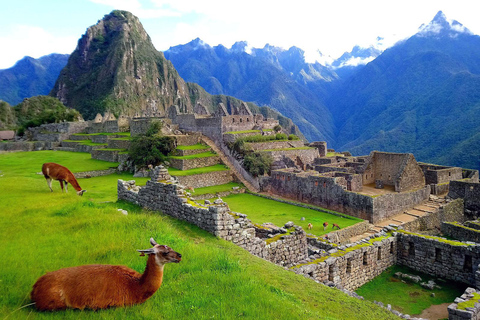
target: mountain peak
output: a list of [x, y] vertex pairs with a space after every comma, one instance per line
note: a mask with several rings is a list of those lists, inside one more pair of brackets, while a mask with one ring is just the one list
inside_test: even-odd
[[445, 14], [441, 11], [439, 11], [430, 23], [421, 25], [417, 34], [417, 36], [426, 37], [444, 37], [446, 36], [451, 37], [455, 37], [462, 33], [467, 34], [473, 34], [470, 30], [463, 26], [462, 24], [455, 20], [448, 20]]

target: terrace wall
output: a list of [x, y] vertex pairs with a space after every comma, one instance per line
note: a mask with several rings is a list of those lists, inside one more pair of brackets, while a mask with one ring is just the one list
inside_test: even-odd
[[408, 267], [431, 275], [461, 282], [474, 286], [476, 285], [476, 280], [475, 276], [480, 260], [480, 244], [468, 244], [457, 241], [439, 240], [438, 238], [425, 236], [403, 232], [398, 232], [397, 236], [398, 246], [398, 254], [397, 263]]
[[480, 243], [480, 231], [469, 227], [461, 225], [455, 222], [443, 222], [441, 225], [441, 230], [443, 234], [449, 237], [462, 241], [470, 241]]
[[181, 176], [176, 177], [180, 184], [191, 187], [196, 188], [205, 187], [224, 184], [234, 181], [233, 173], [229, 170], [225, 170], [223, 171], [217, 171], [200, 174], [195, 175]]
[[137, 188], [134, 181], [128, 182], [118, 179], [118, 199], [132, 202], [149, 209], [162, 212], [175, 218], [194, 224], [218, 237], [234, 243], [255, 255], [281, 265], [290, 266], [307, 257], [308, 252], [307, 247], [306, 235], [301, 227], [295, 227], [291, 234], [286, 234], [269, 244], [263, 239], [256, 237], [253, 225], [246, 215], [231, 212], [225, 203], [206, 207], [197, 205], [186, 198], [184, 190], [177, 184], [170, 182], [157, 182], [152, 180], [148, 181], [145, 187]]
[[371, 244], [359, 245], [358, 249], [341, 251], [334, 250], [329, 257], [324, 257], [317, 263], [301, 265], [291, 268], [292, 271], [323, 283], [333, 282], [338, 287], [342, 287], [348, 290], [353, 291], [382, 273], [386, 269], [396, 263], [396, 242], [395, 237], [387, 237], [379, 241], [372, 242]]
[[38, 141], [59, 142], [68, 139], [71, 134], [79, 133], [83, 132], [89, 126], [90, 122], [86, 121], [81, 121], [77, 122], [67, 122], [55, 123], [43, 124], [38, 127], [28, 128], [27, 136], [29, 136], [31, 140]]
[[[480, 291], [478, 291], [474, 288], [469, 287], [465, 291], [460, 297], [456, 298], [454, 303], [450, 304], [448, 307], [449, 320], [480, 320], [480, 304], [478, 303], [478, 299], [474, 298], [474, 292], [477, 296], [480, 295]], [[471, 304], [473, 307], [464, 308], [460, 307], [459, 309], [459, 304], [463, 302], [469, 301], [471, 300], [475, 300]]]
[[450, 202], [445, 205], [434, 211], [409, 222], [402, 224], [402, 226], [405, 230], [414, 231], [418, 231], [433, 230], [440, 227], [443, 221], [452, 221], [463, 222], [465, 218], [463, 211], [464, 204], [463, 199], [457, 199]]
[[169, 159], [171, 166], [177, 169], [182, 170], [186, 170], [211, 166], [218, 164], [221, 162], [219, 156], [211, 156], [209, 157], [204, 157], [184, 159], [170, 158]]
[[36, 141], [18, 141], [13, 142], [0, 142], [0, 151], [32, 151], [49, 150], [53, 150], [51, 149], [56, 148], [61, 144], [58, 142]]
[[299, 148], [304, 146], [304, 142], [300, 140], [290, 140], [286, 141], [277, 141], [263, 142], [247, 143], [247, 147], [251, 148], [254, 151], [264, 150], [271, 149], [295, 148]]

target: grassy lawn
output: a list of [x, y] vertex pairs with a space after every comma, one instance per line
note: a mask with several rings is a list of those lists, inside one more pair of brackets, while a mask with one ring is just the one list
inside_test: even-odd
[[193, 175], [211, 172], [218, 171], [222, 171], [229, 170], [229, 168], [222, 164], [217, 164], [217, 165], [205, 167], [186, 170], [181, 170], [170, 167], [168, 169], [170, 175], [175, 176], [184, 176]]
[[240, 187], [244, 186], [240, 184], [235, 182], [231, 182], [229, 183], [220, 185], [205, 187], [199, 188], [195, 188], [194, 192], [191, 192], [192, 196], [196, 196], [206, 194], [214, 194], [218, 192], [228, 191], [232, 191], [233, 186], [234, 187]]
[[76, 142], [82, 145], [95, 146], [107, 146], [107, 143], [94, 143], [90, 141], [92, 140], [62, 140], [65, 142]]
[[[40, 151], [0, 154], [0, 257], [0, 319], [239, 319], [399, 319], [392, 314], [371, 303], [351, 298], [339, 291], [316, 283], [259, 258], [253, 257], [246, 251], [229, 242], [221, 240], [194, 226], [158, 213], [145, 210], [131, 204], [116, 201], [116, 178], [133, 179], [128, 175], [115, 175], [79, 180], [80, 185], [89, 191], [82, 198], [73, 193], [60, 193], [59, 186], [50, 193], [43, 176], [37, 175], [42, 163], [51, 161], [63, 164], [75, 171], [82, 171], [107, 168], [113, 164], [87, 158], [81, 153]], [[144, 271], [146, 260], [134, 250], [149, 248], [149, 237], [154, 237], [158, 243], [167, 244], [183, 255], [182, 263], [166, 265], [163, 286], [146, 303], [136, 306], [95, 311], [72, 310], [53, 312], [38, 312], [31, 306], [19, 309], [30, 302], [29, 294], [35, 280], [46, 272], [69, 266], [98, 263], [126, 265], [140, 272]], [[129, 215], [118, 213], [118, 207], [127, 210]]]
[[210, 147], [206, 145], [202, 144], [198, 143], [200, 144], [191, 145], [187, 146], [181, 145], [176, 147], [178, 148], [175, 149], [182, 150], [196, 150], [209, 149]]
[[[393, 309], [405, 313], [412, 315], [418, 315], [425, 309], [433, 305], [453, 302], [455, 298], [461, 296], [468, 285], [451, 281], [438, 281], [432, 277], [402, 266], [392, 266], [380, 275], [355, 291], [369, 301], [377, 300], [386, 304], [391, 304]], [[410, 274], [419, 275], [425, 283], [432, 279], [443, 289], [426, 290], [419, 285], [411, 282], [403, 282], [393, 274], [399, 271]], [[435, 297], [430, 296], [435, 292]]]
[[216, 156], [218, 155], [214, 152], [212, 152], [208, 151], [210, 152], [205, 152], [191, 155], [183, 156], [169, 156], [169, 158], [176, 159], [188, 159], [203, 158]]
[[[271, 222], [278, 226], [283, 226], [286, 222], [291, 221], [307, 230], [308, 223], [313, 223], [313, 229], [307, 232], [320, 236], [332, 231], [332, 224], [336, 223], [342, 228], [358, 223], [362, 220], [356, 218], [340, 217], [327, 213], [283, 203], [276, 201], [263, 198], [249, 194], [233, 194], [223, 198], [223, 199], [229, 206], [231, 210], [246, 214], [251, 221], [255, 223], [260, 224], [267, 222]], [[328, 222], [329, 224], [325, 231], [323, 229], [323, 222]], [[304, 221], [300, 221], [302, 217], [306, 217]]]

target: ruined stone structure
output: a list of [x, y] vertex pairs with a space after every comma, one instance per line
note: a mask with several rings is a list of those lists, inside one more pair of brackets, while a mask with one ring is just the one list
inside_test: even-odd
[[454, 303], [450, 304], [448, 307], [449, 320], [476, 320], [480, 319], [480, 303], [479, 301], [480, 291], [470, 287], [465, 290], [465, 292], [461, 296], [455, 299]]
[[238, 131], [258, 129], [271, 129], [280, 123], [276, 120], [270, 119], [266, 119], [260, 114], [253, 115], [247, 104], [243, 102], [240, 107], [233, 108], [231, 116], [227, 111], [224, 105], [220, 103], [216, 111], [212, 116], [202, 109], [206, 108], [197, 103], [195, 110], [200, 113], [181, 113], [177, 106], [171, 106], [167, 114], [174, 124], [178, 124], [181, 130], [195, 132], [199, 132], [216, 141], [221, 141], [223, 133], [231, 131]]
[[152, 180], [148, 181], [145, 187], [135, 187], [135, 181], [118, 181], [118, 199], [129, 201], [149, 209], [159, 211], [176, 218], [196, 225], [220, 238], [231, 241], [255, 255], [280, 265], [291, 266], [308, 256], [306, 235], [302, 228], [294, 226], [293, 223], [287, 224], [280, 234], [275, 231], [275, 235], [271, 238], [264, 234], [265, 228], [255, 227], [246, 215], [230, 211], [227, 204], [220, 200], [218, 204], [202, 206], [187, 198], [186, 193], [182, 186], [176, 183], [170, 177], [167, 170], [159, 166], [155, 168]]
[[86, 129], [87, 133], [98, 133], [105, 132], [112, 133], [121, 132], [125, 132], [129, 131], [129, 127], [130, 119], [127, 117], [122, 115], [117, 119], [111, 112], [106, 112], [103, 117], [98, 113], [92, 122], [90, 122], [88, 128]]

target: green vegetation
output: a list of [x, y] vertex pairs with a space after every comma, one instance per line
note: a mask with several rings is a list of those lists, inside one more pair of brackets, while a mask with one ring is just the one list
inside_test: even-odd
[[[321, 212], [311, 209], [304, 208], [248, 194], [233, 194], [223, 198], [223, 199], [233, 211], [240, 212], [246, 214], [251, 221], [255, 223], [260, 224], [267, 222], [271, 222], [278, 226], [283, 226], [286, 222], [291, 221], [296, 225], [302, 226], [303, 230], [307, 230], [308, 223], [313, 223], [313, 229], [308, 231], [319, 236], [331, 232], [333, 223], [337, 223], [342, 228], [355, 224], [363, 220], [355, 218], [337, 216], [325, 212]], [[328, 222], [329, 226], [324, 232], [323, 228], [323, 222]], [[301, 221], [302, 216], [306, 219]]]
[[175, 140], [171, 137], [161, 135], [161, 131], [162, 123], [159, 121], [152, 121], [145, 134], [140, 134], [132, 137], [128, 152], [130, 158], [135, 166], [142, 167], [146, 167], [149, 165], [155, 166], [165, 161], [167, 157], [175, 148]]
[[272, 149], [268, 149], [262, 150], [262, 152], [264, 151], [268, 152], [275, 151], [283, 151], [300, 150], [304, 150], [315, 149], [311, 147], [299, 147], [295, 148], [293, 147], [291, 148], [282, 148]]
[[195, 154], [184, 156], [169, 156], [169, 158], [174, 159], [178, 159], [182, 160], [188, 159], [201, 158], [217, 156], [217, 155], [215, 152], [211, 151], [208, 152], [207, 152]]
[[48, 96], [36, 96], [25, 100], [16, 106], [14, 107], [18, 123], [18, 127], [17, 134], [22, 135], [24, 134], [27, 128], [40, 126], [41, 124], [54, 123], [65, 121], [74, 121], [81, 118], [80, 113], [74, 109], [68, 108], [56, 98]]
[[[389, 268], [381, 274], [368, 283], [356, 290], [356, 293], [371, 301], [380, 301], [385, 304], [391, 304], [393, 309], [405, 313], [412, 315], [418, 315], [425, 309], [433, 305], [453, 302], [455, 298], [462, 295], [467, 285], [454, 282], [450, 280], [441, 282], [427, 275], [402, 266], [395, 265]], [[424, 282], [433, 279], [437, 284], [441, 286], [441, 289], [428, 290], [415, 283], [407, 282], [403, 282], [398, 278], [393, 276], [397, 272], [412, 274], [420, 276]], [[430, 295], [434, 293], [434, 298]]]
[[[0, 256], [0, 281], [2, 289], [0, 296], [0, 318], [12, 320], [21, 319], [227, 319], [340, 319], [397, 319], [394, 315], [372, 303], [354, 299], [337, 290], [323, 286], [250, 254], [234, 244], [217, 238], [193, 225], [123, 202], [116, 202], [117, 179], [132, 180], [132, 175], [113, 175], [79, 180], [80, 185], [89, 191], [82, 198], [73, 193], [61, 193], [58, 185], [50, 192], [43, 176], [37, 174], [43, 162], [51, 161], [64, 164], [74, 171], [83, 171], [104, 168], [112, 164], [86, 158], [85, 154], [56, 151], [27, 152], [0, 154], [0, 193], [2, 197], [0, 204]], [[66, 267], [87, 264], [104, 264], [125, 265], [140, 272], [144, 271], [146, 259], [139, 256], [136, 250], [150, 247], [148, 240], [152, 236], [160, 243], [168, 245], [183, 255], [182, 263], [166, 265], [163, 286], [146, 302], [140, 305], [96, 311], [86, 310], [70, 310], [54, 312], [38, 312], [31, 306], [20, 308], [30, 303], [29, 294], [36, 279], [47, 272]], [[128, 215], [119, 214], [118, 208], [127, 209]]]
[[191, 192], [193, 196], [197, 196], [205, 194], [216, 194], [217, 192], [232, 191], [233, 186], [234, 187], [242, 187], [244, 186], [240, 184], [235, 182], [230, 182], [226, 184], [225, 184], [206, 187], [199, 188], [195, 188], [193, 193]]
[[205, 167], [186, 170], [181, 170], [171, 167], [168, 168], [169, 174], [173, 176], [184, 176], [193, 175], [211, 172], [218, 171], [222, 171], [229, 170], [229, 168], [222, 164], [217, 164], [217, 165]]
[[63, 140], [63, 142], [75, 142], [81, 145], [94, 146], [107, 146], [107, 143], [94, 143], [90, 141], [92, 140]]
[[270, 168], [273, 162], [273, 159], [271, 155], [263, 152], [253, 152], [245, 155], [243, 163], [244, 168], [251, 174], [255, 177], [262, 175], [266, 173], [270, 174]]
[[396, 230], [399, 232], [405, 234], [415, 235], [421, 237], [428, 239], [432, 239], [437, 241], [449, 244], [455, 246], [471, 246], [476, 244], [467, 243], [453, 240], [448, 240], [442, 237], [432, 236], [425, 235], [411, 232], [404, 230]]
[[180, 145], [182, 146], [177, 146], [176, 149], [181, 150], [196, 150], [209, 149], [210, 147], [206, 145], [202, 144], [198, 143], [200, 144], [191, 145], [187, 146]]
[[251, 143], [258, 142], [279, 141], [295, 140], [299, 140], [300, 139], [296, 136], [292, 134], [288, 136], [286, 134], [282, 133], [278, 133], [274, 135], [254, 135], [242, 137], [237, 139], [236, 142], [240, 140]]
[[466, 310], [466, 308], [474, 308], [475, 304], [475, 303], [479, 302], [480, 298], [480, 294], [479, 294], [475, 292], [472, 293], [473, 297], [466, 301], [458, 303], [457, 308], [458, 309], [462, 310]]
[[72, 134], [75, 136], [88, 136], [105, 135], [109, 135], [126, 136], [130, 137], [130, 132], [119, 132], [115, 133], [89, 133], [91, 134], [82, 133]]
[[[258, 130], [243, 130], [241, 131], [235, 131], [225, 132], [225, 134], [237, 134], [254, 133], [259, 133], [262, 131]], [[264, 131], [266, 131], [265, 129]]]
[[6, 102], [1, 100], [0, 101], [0, 130], [15, 130], [17, 125], [16, 122], [17, 122], [17, 118], [15, 113], [15, 109]]

